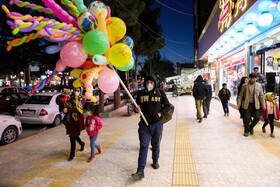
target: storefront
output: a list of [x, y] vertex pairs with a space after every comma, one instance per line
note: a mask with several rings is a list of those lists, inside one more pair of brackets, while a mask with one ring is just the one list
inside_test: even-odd
[[231, 101], [234, 102], [236, 101], [237, 93], [237, 89], [240, 81], [243, 76], [245, 76], [245, 56], [244, 49], [240, 51], [223, 59], [220, 60], [220, 75], [219, 88], [221, 88], [223, 83], [226, 83], [228, 88], [232, 94]]
[[280, 68], [279, 69], [280, 56], [280, 0], [219, 0], [216, 4], [204, 29], [199, 39], [199, 59], [208, 61], [210, 64], [216, 62], [218, 63], [218, 68], [214, 71], [214, 67], [211, 67], [211, 81], [214, 81], [214, 72], [216, 73], [216, 82], [214, 83], [218, 90], [222, 88], [222, 83], [227, 83], [228, 87], [232, 94], [231, 102], [236, 105], [237, 88], [243, 75], [247, 76], [252, 72], [254, 67], [259, 67], [261, 73], [265, 75], [268, 82], [266, 90], [269, 91], [275, 91], [279, 94], [279, 80]]

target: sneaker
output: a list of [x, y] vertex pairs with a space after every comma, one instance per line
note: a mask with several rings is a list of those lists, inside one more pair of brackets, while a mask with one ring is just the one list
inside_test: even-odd
[[201, 118], [197, 117], [197, 121], [198, 120]]
[[271, 133], [271, 137], [274, 138], [275, 138], [275, 137], [274, 133]]
[[102, 152], [101, 148], [102, 148], [100, 144], [97, 149], [98, 149], [99, 154], [103, 153]]
[[81, 145], [80, 151], [83, 151], [84, 149], [85, 144], [84, 141]]
[[262, 127], [262, 132], [265, 133], [266, 133], [266, 131], [264, 127]]
[[68, 160], [69, 162], [73, 160], [75, 158], [71, 156], [68, 158]]
[[90, 162], [94, 160], [96, 158], [94, 156], [90, 156], [90, 159], [89, 157], [88, 162]]
[[201, 117], [198, 122], [199, 123], [201, 123], [203, 119]]
[[158, 160], [154, 160], [152, 166], [154, 169], [158, 169], [159, 167]]
[[139, 180], [143, 178], [144, 178], [144, 171], [136, 171], [138, 172], [134, 173], [131, 175], [134, 180]]
[[229, 113], [227, 113], [227, 116], [229, 116]]
[[207, 115], [204, 115], [203, 118], [207, 118]]
[[250, 131], [250, 134], [254, 135], [252, 134], [254, 134], [254, 130], [252, 128]]
[[244, 136], [247, 137], [249, 136], [249, 133], [244, 133]]

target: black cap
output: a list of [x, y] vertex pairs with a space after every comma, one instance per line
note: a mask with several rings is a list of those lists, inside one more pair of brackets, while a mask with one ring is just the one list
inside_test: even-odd
[[255, 78], [259, 76], [255, 73], [250, 73], [249, 76], [249, 78]]

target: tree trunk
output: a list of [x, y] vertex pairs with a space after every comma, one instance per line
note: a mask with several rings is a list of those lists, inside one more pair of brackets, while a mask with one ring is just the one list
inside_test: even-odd
[[114, 93], [114, 109], [118, 109], [120, 106], [120, 87], [118, 87], [118, 88]]
[[138, 55], [136, 55], [135, 64], [135, 80], [137, 83], [138, 78], [137, 80], [138, 68]]
[[130, 72], [131, 76], [131, 82], [135, 81], [134, 80], [133, 72], [131, 68]]
[[100, 89], [99, 94], [99, 106], [100, 112], [104, 112], [104, 91], [103, 93]]
[[28, 86], [30, 84], [31, 78], [29, 65], [27, 62], [25, 65], [24, 74], [24, 78], [26, 86]]

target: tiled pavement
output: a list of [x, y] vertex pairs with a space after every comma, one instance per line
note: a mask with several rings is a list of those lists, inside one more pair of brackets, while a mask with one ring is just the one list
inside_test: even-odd
[[151, 166], [151, 151], [149, 151], [147, 166], [145, 170], [145, 178], [140, 181], [133, 181], [130, 176], [136, 170], [139, 144], [137, 131], [138, 115], [130, 117], [126, 116], [124, 111], [121, 115], [108, 119], [102, 119], [104, 126], [99, 135], [97, 143], [103, 145], [103, 153], [96, 156], [94, 163], [86, 163], [90, 153], [89, 138], [83, 131], [81, 137], [86, 143], [86, 149], [82, 152], [77, 152], [76, 157], [71, 163], [67, 161], [70, 143], [63, 126], [58, 127], [19, 141], [9, 145], [0, 147], [0, 186], [103, 186], [160, 186], [199, 186], [203, 187], [216, 186], [255, 186], [280, 186], [280, 131], [277, 127], [275, 131], [276, 138], [270, 138], [268, 133], [262, 134], [260, 124], [256, 126], [254, 135], [247, 138], [243, 136], [243, 127], [237, 110], [230, 108], [230, 116], [224, 118], [221, 105], [217, 100], [212, 100], [210, 114], [201, 124], [197, 123], [193, 98], [189, 96], [185, 96], [177, 98], [169, 98], [176, 108], [172, 121], [164, 125], [164, 133], [161, 146], [160, 161], [160, 169], [154, 171]]

